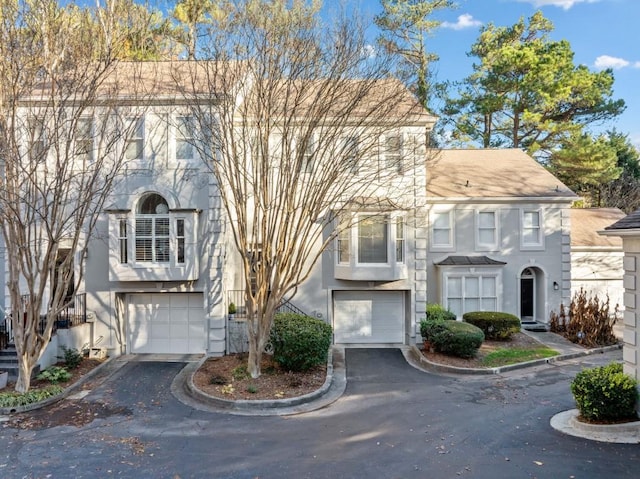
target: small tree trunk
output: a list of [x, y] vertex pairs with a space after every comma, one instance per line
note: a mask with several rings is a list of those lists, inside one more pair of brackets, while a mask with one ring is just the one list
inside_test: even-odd
[[34, 369], [37, 363], [31, 355], [27, 354], [22, 354], [22, 360], [18, 362], [19, 369], [18, 378], [15, 387], [15, 391], [19, 393], [24, 393], [28, 391], [30, 387], [31, 376]]

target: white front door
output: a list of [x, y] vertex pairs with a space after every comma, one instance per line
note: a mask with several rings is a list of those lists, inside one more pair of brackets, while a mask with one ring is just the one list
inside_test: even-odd
[[132, 294], [128, 296], [128, 329], [129, 351], [133, 353], [200, 354], [206, 351], [206, 337], [205, 318], [203, 304], [203, 297], [201, 293], [155, 293], [153, 294]]
[[404, 340], [404, 291], [334, 291], [333, 295], [334, 305], [334, 331], [336, 343], [387, 343], [402, 344]]

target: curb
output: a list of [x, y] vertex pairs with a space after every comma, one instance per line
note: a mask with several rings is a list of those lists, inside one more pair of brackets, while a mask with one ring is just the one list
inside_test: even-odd
[[582, 422], [578, 420], [579, 412], [576, 408], [571, 410], [564, 411], [553, 416], [550, 421], [550, 425], [556, 430], [565, 434], [601, 442], [616, 443], [640, 444], [640, 421], [617, 424], [591, 424]]
[[590, 349], [571, 353], [561, 354], [552, 357], [539, 359], [530, 361], [491, 368], [466, 368], [444, 365], [430, 361], [425, 357], [416, 345], [410, 346], [410, 352], [413, 360], [417, 362], [419, 366], [423, 367], [430, 372], [464, 375], [495, 375], [514, 370], [550, 364], [596, 354], [601, 354], [612, 351], [622, 349], [622, 343], [616, 345]]
[[[70, 386], [64, 389], [62, 393], [48, 398], [44, 400], [26, 405], [6, 408], [0, 408], [0, 415], [6, 415], [22, 413], [45, 407], [60, 401], [66, 398], [99, 373], [114, 361], [115, 361], [116, 357], [110, 357], [101, 364], [85, 375], [79, 380]], [[126, 363], [122, 363], [117, 369], [120, 367]]]
[[318, 389], [302, 396], [273, 400], [225, 400], [205, 393], [197, 388], [192, 381], [195, 373], [208, 358], [202, 358], [198, 363], [194, 363], [185, 367], [179, 376], [187, 376], [182, 379], [176, 378], [176, 384], [172, 385], [172, 390], [177, 396], [181, 396], [178, 382], [182, 382], [182, 391], [191, 399], [202, 405], [233, 414], [256, 415], [286, 415], [312, 411], [324, 407], [338, 399], [344, 391], [346, 384], [344, 365], [344, 349], [333, 347], [331, 352], [328, 356], [327, 367], [327, 374], [324, 384]]

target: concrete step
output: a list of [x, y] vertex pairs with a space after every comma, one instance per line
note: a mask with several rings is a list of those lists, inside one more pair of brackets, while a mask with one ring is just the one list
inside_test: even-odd
[[522, 329], [524, 329], [528, 331], [541, 332], [545, 332], [549, 331], [548, 325], [541, 323], [533, 321], [529, 322], [522, 322], [521, 325]]

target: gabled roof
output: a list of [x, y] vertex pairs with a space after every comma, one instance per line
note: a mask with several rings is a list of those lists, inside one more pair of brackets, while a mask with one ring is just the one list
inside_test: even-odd
[[571, 247], [622, 247], [622, 241], [619, 237], [603, 236], [597, 232], [609, 227], [609, 225], [618, 221], [625, 217], [625, 213], [616, 208], [586, 208], [584, 209], [574, 208], [570, 210], [571, 218]]
[[603, 229], [606, 231], [615, 233], [616, 231], [625, 230], [640, 229], [640, 209], [635, 211], [611, 225]]
[[577, 195], [530, 156], [518, 149], [457, 149], [453, 150], [442, 150], [427, 160], [427, 193], [428, 197], [443, 198], [553, 198], [570, 201], [577, 199]]

